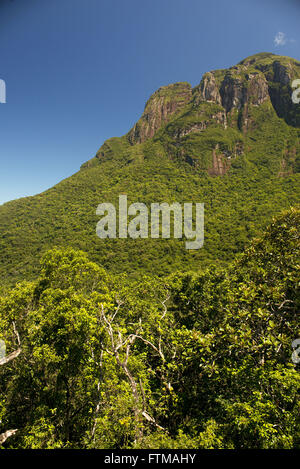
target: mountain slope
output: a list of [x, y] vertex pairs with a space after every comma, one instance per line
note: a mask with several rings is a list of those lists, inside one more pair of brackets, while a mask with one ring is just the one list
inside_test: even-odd
[[[300, 63], [290, 58], [263, 53], [248, 58], [228, 70], [217, 70], [204, 75], [199, 85], [192, 89], [188, 83], [179, 83], [160, 88], [147, 102], [143, 115], [126, 136], [106, 140], [95, 157], [83, 165], [80, 171], [42, 194], [7, 203], [0, 207], [0, 271], [2, 284], [14, 283], [17, 279], [34, 277], [38, 271], [38, 260], [45, 250], [54, 246], [70, 246], [87, 251], [92, 259], [114, 272], [126, 272], [135, 276], [142, 272], [149, 272], [161, 275], [176, 270], [196, 270], [213, 262], [224, 263], [230, 261], [234, 253], [242, 251], [247, 240], [257, 234], [276, 213], [297, 203], [300, 193], [300, 106], [291, 103], [292, 81], [300, 76]], [[128, 202], [199, 202], [205, 202], [205, 246], [197, 251], [185, 250], [184, 240], [131, 239], [99, 240], [94, 232], [98, 218], [95, 213], [98, 204], [104, 202], [118, 203], [118, 195], [127, 193]]]

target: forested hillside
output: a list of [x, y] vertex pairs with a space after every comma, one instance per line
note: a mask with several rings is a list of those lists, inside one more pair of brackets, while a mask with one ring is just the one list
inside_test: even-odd
[[[10, 202], [0, 207], [0, 270], [2, 285], [13, 285], [16, 280], [37, 278], [39, 259], [51, 247], [72, 247], [87, 252], [92, 260], [113, 273], [125, 272], [136, 278], [140, 272], [162, 276], [177, 270], [199, 270], [215, 262], [226, 265], [236, 253], [241, 252], [250, 239], [262, 232], [273, 216], [296, 204], [300, 196], [299, 167], [300, 106], [292, 103], [292, 81], [300, 76], [300, 63], [292, 59], [271, 54], [258, 54], [227, 70], [219, 70], [205, 74], [199, 85], [192, 89], [188, 83], [180, 83], [160, 88], [148, 101], [142, 117], [127, 135], [106, 141], [94, 158], [83, 165], [80, 171], [42, 194]], [[101, 202], [111, 202], [117, 206], [119, 194], [128, 194], [128, 203], [141, 202], [149, 205], [153, 202], [205, 202], [205, 246], [197, 251], [186, 251], [184, 240], [128, 239], [100, 240], [95, 233], [97, 221], [96, 208]]]
[[[300, 337], [299, 316], [300, 303], [299, 284], [300, 106], [292, 102], [292, 81], [300, 76], [300, 63], [290, 58], [264, 53], [247, 58], [232, 68], [206, 73], [194, 89], [187, 83], [177, 83], [160, 88], [150, 98], [140, 119], [125, 136], [107, 140], [94, 157], [85, 163], [77, 173], [41, 194], [6, 203], [0, 207], [0, 339], [7, 349], [0, 357], [0, 445], [6, 448], [236, 448], [300, 448], [299, 359], [291, 344]], [[126, 194], [130, 202], [205, 203], [204, 247], [197, 250], [186, 250], [185, 239], [100, 239], [96, 236], [97, 206], [105, 201], [118, 205], [119, 194]]]

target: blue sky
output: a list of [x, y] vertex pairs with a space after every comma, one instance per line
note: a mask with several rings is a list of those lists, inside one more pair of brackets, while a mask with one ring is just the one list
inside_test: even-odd
[[228, 67], [255, 53], [265, 51], [291, 56], [300, 60], [300, 42], [299, 23], [300, 1], [286, 0], [95, 0], [0, 0], [0, 79], [5, 81], [7, 89], [6, 104], [0, 104], [0, 157], [1, 161], [0, 182], [0, 204], [9, 200], [41, 192], [77, 171], [82, 163], [94, 156], [105, 139], [126, 133], [142, 113], [146, 99], [160, 86], [179, 81], [189, 81], [194, 87], [206, 71]]

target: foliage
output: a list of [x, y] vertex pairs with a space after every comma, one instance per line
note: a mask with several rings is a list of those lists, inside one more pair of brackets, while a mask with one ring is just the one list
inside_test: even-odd
[[300, 448], [299, 403], [299, 372], [291, 359], [291, 342], [300, 335], [299, 322], [299, 209], [292, 209], [274, 220], [261, 238], [255, 240], [226, 268], [211, 266], [207, 270], [196, 273], [175, 273], [163, 279], [143, 276], [133, 282], [125, 276], [113, 276], [93, 262], [83, 252], [70, 249], [53, 249], [43, 257], [38, 279], [33, 282], [21, 282], [0, 298], [0, 336], [6, 341], [8, 353], [16, 349], [20, 340], [22, 351], [17, 358], [0, 367], [1, 419], [0, 432], [14, 427], [19, 431], [4, 443], [7, 448], [282, 448]]

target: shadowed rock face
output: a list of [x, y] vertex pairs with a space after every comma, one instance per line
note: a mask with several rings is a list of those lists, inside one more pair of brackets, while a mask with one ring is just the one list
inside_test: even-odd
[[230, 74], [226, 74], [221, 86], [220, 92], [222, 99], [222, 104], [225, 109], [227, 113], [231, 111], [232, 108], [240, 109], [244, 103], [245, 99], [245, 89], [242, 82], [240, 78], [233, 78]]
[[227, 74], [224, 79], [221, 86], [220, 92], [222, 100], [222, 104], [228, 114], [234, 107], [239, 110], [243, 108], [243, 106], [250, 104], [258, 106], [268, 99], [269, 99], [268, 84], [266, 78], [261, 74], [248, 74], [243, 81], [240, 77], [236, 79], [229, 74]]
[[286, 66], [282, 64], [278, 61], [277, 60], [273, 62], [273, 73], [274, 71], [273, 81], [279, 83], [283, 85], [288, 85], [290, 82], [292, 78], [292, 68], [290, 63]]
[[246, 97], [245, 102], [258, 106], [268, 99], [269, 99], [268, 84], [266, 79], [263, 75], [255, 74], [253, 75], [249, 75], [249, 84], [246, 93]]
[[291, 59], [291, 63], [283, 64], [277, 60], [272, 63], [272, 73], [268, 71], [269, 85], [269, 93], [272, 104], [278, 116], [286, 121], [290, 125], [296, 127], [300, 127], [300, 106], [293, 103], [291, 99], [292, 89], [291, 84], [294, 79], [300, 78], [300, 63], [296, 62]]
[[[289, 125], [300, 127], [300, 107], [293, 104], [291, 98], [292, 90], [291, 86], [293, 79], [300, 78], [300, 63], [295, 60], [266, 53], [262, 53], [248, 58], [227, 70], [219, 70], [206, 73], [199, 84], [193, 90], [188, 83], [178, 83], [161, 88], [151, 96], [145, 107], [143, 115], [128, 134], [128, 139], [131, 144], [141, 143], [154, 136], [161, 127], [187, 110], [189, 106], [195, 109], [205, 103], [214, 103], [222, 107], [223, 111], [215, 113], [215, 123], [220, 124], [227, 128], [227, 115], [238, 112], [237, 120], [239, 129], [246, 133], [249, 126], [249, 106], [259, 106], [269, 100], [279, 117], [283, 118]], [[178, 137], [182, 137], [191, 132], [198, 132], [207, 128], [213, 121], [194, 123], [176, 132]]]

